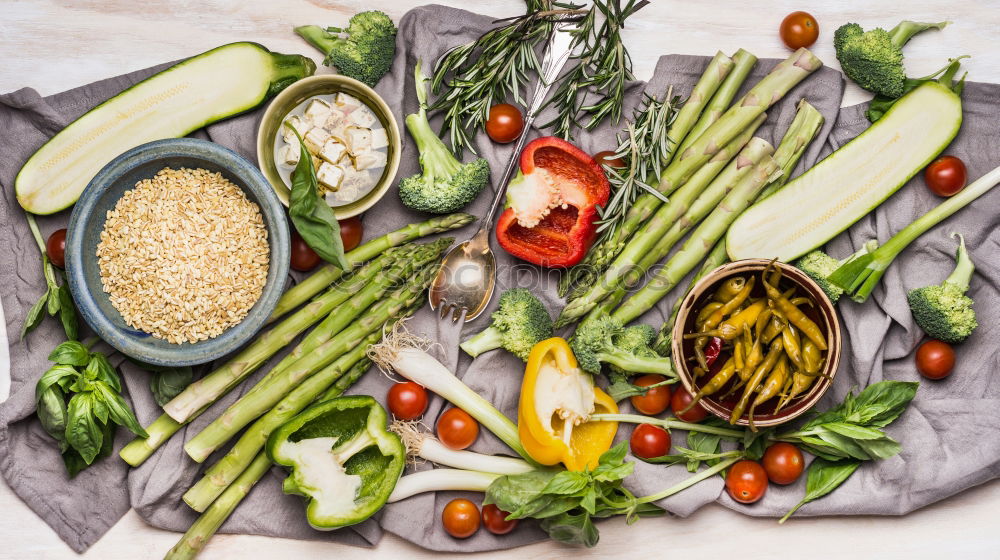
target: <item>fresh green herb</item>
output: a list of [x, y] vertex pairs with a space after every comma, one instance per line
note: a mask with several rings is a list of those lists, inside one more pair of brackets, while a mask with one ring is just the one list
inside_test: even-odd
[[633, 472], [634, 464], [624, 461], [628, 443], [623, 442], [601, 455], [598, 466], [594, 470], [576, 471], [539, 470], [521, 474], [503, 476], [494, 481], [487, 490], [484, 504], [494, 504], [503, 511], [510, 512], [509, 519], [533, 518], [541, 520], [541, 528], [557, 541], [589, 547], [595, 546], [600, 538], [592, 519], [625, 514], [629, 524], [641, 517], [662, 514], [663, 510], [655, 505], [640, 502], [634, 495], [622, 486], [622, 480]]
[[158, 371], [154, 371], [150, 379], [150, 387], [154, 398], [161, 407], [183, 391], [193, 380], [193, 371], [191, 367], [180, 367], [176, 368], [164, 368]]
[[36, 385], [37, 414], [43, 427], [58, 443], [69, 475], [73, 477], [96, 460], [110, 455], [115, 424], [124, 426], [139, 437], [149, 437], [121, 395], [121, 383], [117, 373], [103, 354], [89, 351], [83, 343], [68, 341], [59, 345], [48, 358], [56, 364], [43, 374]]
[[802, 500], [780, 519], [778, 523], [783, 523], [797, 511], [802, 505], [827, 495], [838, 487], [852, 475], [861, 464], [861, 461], [848, 459], [833, 461], [818, 457], [810, 465], [807, 473], [806, 494]]
[[611, 382], [605, 391], [617, 402], [633, 396], [644, 396], [651, 389], [676, 383], [676, 379], [667, 379], [661, 382], [646, 386], [638, 386], [631, 383], [627, 374], [623, 372], [612, 370], [608, 375]]
[[[24, 321], [21, 332], [21, 338], [38, 326], [44, 317], [45, 310], [51, 316], [58, 315], [68, 340], [75, 340], [78, 336], [78, 321], [75, 308], [64, 275], [56, 269], [48, 257], [45, 242], [42, 237], [33, 214], [26, 212], [26, 219], [41, 254], [43, 271], [47, 289], [30, 309]], [[62, 276], [62, 285], [57, 280], [58, 276]]]
[[[954, 59], [950, 59], [948, 65], [930, 75], [919, 78], [906, 78], [903, 83], [903, 94], [907, 93], [926, 82], [935, 81], [954, 91], [957, 95], [961, 96], [964, 89], [964, 84], [967, 73], [962, 76], [957, 83], [952, 82], [960, 67], [960, 61], [969, 56], [962, 56]], [[899, 97], [889, 97], [878, 93], [872, 100], [866, 113], [867, 118], [873, 123], [878, 120], [898, 101]]]
[[324, 260], [343, 270], [348, 270], [350, 266], [345, 257], [343, 244], [340, 234], [339, 223], [332, 209], [319, 195], [318, 182], [312, 162], [312, 158], [298, 132], [286, 123], [290, 130], [294, 131], [300, 145], [300, 157], [291, 175], [292, 184], [289, 207], [289, 215], [296, 230], [307, 244], [311, 248]]
[[618, 168], [605, 165], [604, 169], [612, 188], [612, 194], [607, 204], [599, 209], [598, 231], [602, 233], [601, 240], [613, 235], [626, 216], [636, 200], [644, 190], [663, 201], [667, 200], [656, 188], [661, 173], [671, 158], [674, 145], [668, 139], [668, 132], [681, 103], [680, 98], [672, 95], [672, 90], [668, 90], [663, 101], [658, 100], [652, 96], [646, 95], [642, 107], [635, 110], [631, 122], [627, 124], [626, 133], [618, 135], [618, 146], [614, 157], [624, 161], [624, 167]]

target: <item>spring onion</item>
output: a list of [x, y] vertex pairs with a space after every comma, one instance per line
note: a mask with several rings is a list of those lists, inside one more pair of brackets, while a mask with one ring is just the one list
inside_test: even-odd
[[388, 503], [394, 503], [421, 493], [452, 490], [485, 492], [496, 479], [502, 476], [501, 474], [457, 469], [432, 469], [403, 476], [398, 481], [393, 491], [388, 499]]

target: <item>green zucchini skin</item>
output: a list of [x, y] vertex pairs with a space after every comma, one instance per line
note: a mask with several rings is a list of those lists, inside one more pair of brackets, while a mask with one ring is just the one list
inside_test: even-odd
[[316, 67], [312, 60], [304, 56], [273, 53], [258, 43], [238, 42], [218, 47], [185, 60], [136, 84], [97, 106], [75, 120], [41, 146], [23, 165], [15, 179], [15, 191], [18, 201], [27, 212], [43, 215], [56, 213], [73, 205], [92, 177], [115, 157], [136, 146], [154, 140], [184, 136], [209, 124], [256, 108], [295, 81], [313, 74]]
[[872, 211], [911, 179], [947, 147], [959, 131], [962, 121], [961, 97], [937, 82], [928, 82], [905, 95], [879, 120], [855, 138], [790, 182], [778, 192], [749, 208], [733, 223], [727, 233], [727, 251], [732, 260], [752, 258], [777, 258], [784, 262], [789, 262], [824, 244]]

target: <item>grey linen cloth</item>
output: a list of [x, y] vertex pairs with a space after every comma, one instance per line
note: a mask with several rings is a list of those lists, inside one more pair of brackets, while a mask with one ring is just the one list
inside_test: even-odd
[[[960, 350], [956, 373], [944, 382], [924, 383], [908, 413], [889, 429], [905, 448], [901, 456], [862, 467], [839, 491], [800, 510], [800, 515], [901, 514], [997, 476], [1000, 441], [996, 414], [998, 388], [989, 371], [998, 361], [986, 341], [998, 322], [998, 264], [985, 257], [998, 247], [998, 192], [988, 195], [919, 240], [895, 264], [868, 305], [841, 304], [849, 343], [839, 377], [821, 407], [837, 402], [852, 387], [884, 379], [917, 379], [910, 355], [920, 336], [904, 304], [905, 289], [940, 281], [947, 275], [954, 243], [944, 235], [954, 227], [964, 232], [979, 269], [971, 287], [983, 327]], [[0, 295], [6, 315], [12, 365], [12, 397], [0, 406], [0, 469], [8, 485], [76, 551], [86, 550], [132, 506], [153, 526], [183, 532], [197, 516], [180, 499], [204, 468], [187, 458], [181, 445], [231, 404], [268, 370], [267, 365], [166, 444], [143, 465], [130, 471], [115, 453], [69, 481], [56, 448], [34, 417], [34, 384], [49, 365], [45, 356], [63, 337], [51, 319], [24, 340], [18, 340], [21, 322], [43, 287], [38, 254], [13, 193], [13, 179], [21, 165], [41, 143], [86, 110], [158, 70], [160, 66], [44, 98], [27, 88], [0, 97], [0, 134], [4, 145], [0, 168]], [[431, 550], [470, 552], [513, 547], [545, 538], [533, 523], [524, 523], [513, 533], [499, 538], [484, 530], [461, 542], [444, 534], [439, 521], [443, 506], [462, 494], [479, 503], [481, 496], [456, 492], [420, 495], [387, 507], [372, 520], [348, 529], [324, 533], [307, 527], [301, 498], [280, 493], [281, 470], [275, 468], [259, 483], [220, 530], [371, 546], [384, 529]], [[455, 9], [433, 6], [412, 10], [401, 20], [394, 67], [376, 88], [400, 119], [417, 108], [411, 71], [416, 60], [433, 61], [448, 47], [471, 40], [491, 25], [491, 18]], [[514, 419], [523, 363], [503, 351], [490, 352], [473, 361], [458, 351], [457, 342], [489, 325], [488, 313], [465, 326], [439, 323], [426, 307], [411, 320], [410, 329], [440, 343], [433, 351], [466, 382]], [[838, 110], [844, 83], [838, 73], [825, 67], [801, 84], [772, 109], [758, 135], [776, 144], [792, 119], [797, 101], [806, 97], [827, 119], [818, 141], [809, 148], [799, 171], [865, 129], [863, 106]], [[965, 92], [966, 124], [949, 152], [964, 158], [973, 178], [997, 164], [998, 131], [988, 118], [1000, 95], [999, 87], [970, 83]], [[871, 235], [883, 241], [937, 201], [916, 181], [830, 244], [831, 253], [841, 258]], [[782, 514], [803, 495], [804, 479], [789, 487], [772, 486], [765, 501], [749, 507], [732, 503], [717, 476], [661, 503], [670, 513], [685, 516], [713, 500], [752, 515]], [[633, 82], [627, 90], [626, 116], [644, 91], [661, 97], [671, 84], [676, 94], [686, 95], [706, 65], [707, 57], [672, 55], [661, 57], [650, 83]], [[498, 248], [499, 287], [530, 287], [555, 314], [563, 304], [554, 293], [558, 274], [516, 261]], [[253, 158], [259, 111], [214, 124], [197, 134]], [[392, 191], [364, 217], [366, 240], [423, 218], [402, 206]], [[658, 491], [688, 476], [684, 467], [665, 467], [639, 462], [627, 485], [639, 495]], [[162, 413], [149, 394], [148, 375], [125, 362], [119, 366], [139, 420], [146, 425]], [[576, 143], [588, 153], [614, 147], [615, 126], [606, 125], [593, 133], [577, 135]], [[497, 182], [510, 151], [478, 135], [475, 148], [490, 161]], [[392, 381], [374, 369], [349, 392], [383, 397]], [[419, 172], [415, 147], [406, 133], [399, 178]], [[483, 430], [472, 450], [487, 453], [511, 453], [494, 435]], [[659, 327], [679, 289], [640, 320]], [[44, 234], [66, 224], [68, 212], [39, 220]], [[778, 61], [760, 60], [746, 84], [756, 83]], [[434, 396], [424, 421], [430, 427], [446, 404]], [[491, 193], [486, 192], [467, 211], [484, 215]], [[116, 453], [132, 435], [119, 429], [115, 444]], [[460, 240], [474, 233], [475, 225], [452, 233]], [[631, 428], [623, 425], [618, 438], [625, 439]]]

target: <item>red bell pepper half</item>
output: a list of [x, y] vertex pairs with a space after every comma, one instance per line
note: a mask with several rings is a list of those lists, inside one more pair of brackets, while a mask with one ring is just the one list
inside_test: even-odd
[[496, 230], [497, 241], [507, 252], [519, 258], [545, 267], [560, 268], [575, 265], [582, 259], [593, 243], [596, 235], [597, 206], [606, 204], [610, 193], [610, 185], [600, 165], [588, 154], [561, 138], [550, 136], [536, 139], [526, 145], [520, 156], [519, 171], [507, 188], [507, 207], [499, 219]]

